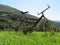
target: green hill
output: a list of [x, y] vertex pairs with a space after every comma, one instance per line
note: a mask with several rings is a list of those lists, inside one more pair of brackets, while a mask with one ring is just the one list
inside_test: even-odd
[[[26, 24], [26, 22], [24, 18], [25, 16], [31, 18], [29, 17], [33, 18], [38, 19], [38, 18], [29, 14], [21, 14], [21, 12], [24, 12], [19, 10], [6, 5], [1, 5], [0, 3], [0, 23], [1, 27], [6, 28], [11, 28], [9, 26], [12, 21], [14, 23], [11, 24], [13, 28], [19, 25], [21, 24], [19, 23], [23, 23]], [[31, 23], [35, 22], [30, 20], [31, 22], [27, 22], [27, 26], [29, 23]], [[24, 25], [20, 26], [23, 27], [23, 26]]]
[[[7, 5], [4, 5], [0, 4], [0, 12], [7, 12], [8, 14], [11, 13], [16, 15], [25, 16], [20, 13], [23, 12], [19, 10], [11, 7]], [[29, 14], [25, 14], [29, 17], [38, 18]]]
[[[25, 16], [29, 18], [39, 19], [38, 18], [38, 17], [28, 14], [21, 14], [21, 12], [24, 12], [17, 9], [13, 8], [9, 6], [0, 4], [0, 29], [4, 30], [5, 29], [13, 30], [17, 28], [19, 29], [17, 30], [24, 30], [30, 27], [32, 27], [32, 25], [37, 21], [31, 20], [27, 20], [26, 22]], [[47, 29], [51, 30], [52, 28], [52, 27], [56, 29], [57, 27], [57, 31], [60, 26], [57, 25], [57, 22], [55, 25], [53, 21], [48, 20], [48, 23], [46, 23], [46, 30], [49, 30]], [[34, 30], [43, 31], [43, 27], [42, 29], [44, 23], [44, 19], [42, 19], [41, 22], [39, 22], [35, 28], [34, 29]], [[52, 26], [51, 27], [51, 25], [52, 25]], [[59, 28], [59, 30], [60, 30], [60, 29]]]

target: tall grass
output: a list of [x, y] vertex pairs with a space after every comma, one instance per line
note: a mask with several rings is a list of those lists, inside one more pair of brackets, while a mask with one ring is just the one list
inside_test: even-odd
[[25, 36], [22, 32], [18, 32], [10, 31], [11, 32], [6, 31], [2, 32], [1, 30], [0, 35], [0, 45], [60, 45], [60, 33], [58, 32], [52, 33], [54, 32], [47, 32], [47, 36], [44, 32], [33, 32], [29, 34], [29, 33], [26, 35]]

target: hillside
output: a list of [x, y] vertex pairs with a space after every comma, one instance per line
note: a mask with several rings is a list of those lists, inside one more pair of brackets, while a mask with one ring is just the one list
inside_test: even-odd
[[57, 24], [60, 25], [60, 21], [54, 21], [56, 25]]
[[[32, 27], [32, 25], [37, 21], [31, 20], [28, 19], [26, 22], [25, 16], [29, 18], [32, 18], [37, 19], [39, 18], [29, 14], [21, 14], [21, 12], [24, 12], [17, 9], [13, 8], [9, 6], [0, 4], [0, 29], [4, 30], [5, 29], [13, 30], [14, 29], [17, 27], [19, 30], [25, 30], [25, 27], [27, 30], [28, 27]], [[46, 23], [47, 27], [46, 25], [46, 30], [50, 29], [51, 31], [52, 27], [57, 28], [58, 28], [60, 27], [59, 24], [52, 21], [48, 20], [48, 23]], [[35, 30], [42, 31], [43, 31], [43, 28], [42, 28], [44, 21], [44, 19], [42, 19], [40, 23], [39, 22], [35, 28]], [[51, 27], [51, 25], [52, 25], [52, 26]], [[57, 25], [57, 26], [56, 27], [56, 25]], [[60, 30], [60, 29], [59, 29], [59, 30]]]
[[[4, 5], [0, 4], [0, 12], [5, 12], [9, 13], [10, 11], [10, 13], [22, 16], [25, 16], [20, 13], [23, 12], [19, 10], [11, 7], [7, 5]], [[29, 17], [38, 18], [29, 14], [27, 14], [25, 15]]]
[[[7, 28], [11, 28], [9, 26], [12, 21], [12, 24], [11, 24], [13, 28], [19, 25], [21, 24], [19, 23], [23, 23], [26, 24], [26, 22], [24, 18], [26, 17], [24, 16], [31, 18], [33, 18], [38, 19], [38, 18], [32, 15], [28, 14], [21, 14], [21, 12], [24, 12], [19, 10], [6, 5], [1, 5], [0, 3], [0, 27]], [[31, 20], [30, 20], [30, 22], [27, 22], [27, 24], [35, 22]], [[4, 22], [5, 22], [5, 23], [4, 24]], [[22, 26], [21, 25], [21, 27], [22, 27]]]

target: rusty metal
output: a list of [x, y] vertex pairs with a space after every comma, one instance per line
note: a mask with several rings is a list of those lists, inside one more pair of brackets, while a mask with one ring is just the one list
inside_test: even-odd
[[[45, 18], [44, 13], [46, 10], [50, 8], [50, 6], [47, 7], [49, 8], [47, 8], [40, 13], [38, 13], [38, 15], [42, 14], [40, 18], [39, 19], [29, 18], [25, 16], [26, 13], [27, 15], [28, 11], [26, 12], [22, 12], [20, 13], [24, 15], [24, 17], [23, 18], [25, 19], [36, 20], [36, 21], [33, 26], [23, 31], [25, 34], [25, 32], [29, 32], [33, 31], [33, 28], [40, 22], [42, 18]], [[19, 27], [21, 24], [20, 24], [14, 29], [17, 31]], [[11, 24], [13, 23], [12, 21]]]
[[47, 8], [37, 15], [43, 14], [42, 15], [36, 22], [31, 28], [32, 31], [34, 27], [39, 23], [43, 16], [45, 19], [44, 13], [46, 10], [50, 8], [50, 6], [47, 7], [49, 8]]
[[39, 15], [43, 13], [48, 9], [51, 7], [48, 5], [47, 4], [48, 8], [47, 8], [41, 12], [37, 14]]

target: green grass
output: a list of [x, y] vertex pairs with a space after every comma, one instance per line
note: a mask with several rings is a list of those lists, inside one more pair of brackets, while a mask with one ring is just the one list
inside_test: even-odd
[[47, 32], [47, 36], [44, 32], [33, 32], [29, 34], [29, 33], [26, 35], [25, 35], [21, 32], [17, 32], [17, 33], [12, 31], [10, 32], [6, 31], [8, 32], [4, 31], [3, 33], [1, 30], [0, 35], [0, 45], [60, 45], [60, 33], [58, 32]]

